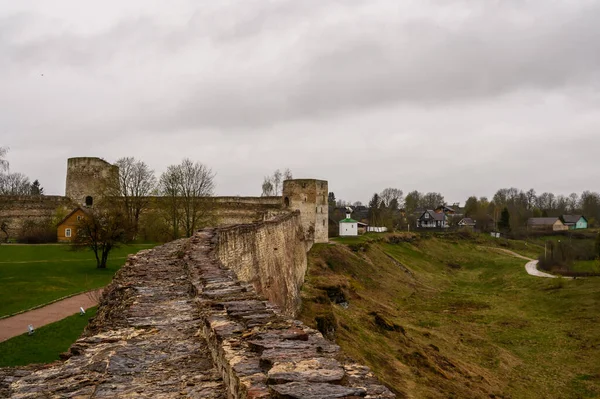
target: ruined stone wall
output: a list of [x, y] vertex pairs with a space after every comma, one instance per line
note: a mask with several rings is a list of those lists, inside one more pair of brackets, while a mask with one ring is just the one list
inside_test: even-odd
[[233, 270], [241, 281], [252, 283], [256, 291], [278, 306], [288, 315], [293, 315], [299, 310], [300, 302], [300, 289], [303, 283], [307, 267], [307, 250], [308, 242], [306, 241], [299, 210], [268, 221], [217, 229], [216, 240], [217, 257], [225, 267]]
[[300, 210], [302, 217], [302, 222], [307, 240], [317, 243], [328, 242], [328, 182], [323, 180], [307, 179], [284, 180], [283, 187], [283, 197], [282, 199], [284, 207], [293, 210]]
[[8, 225], [8, 230], [11, 237], [14, 237], [25, 221], [30, 220], [37, 222], [45, 221], [57, 214], [67, 212], [73, 209], [75, 205], [69, 198], [58, 196], [0, 196], [0, 222], [6, 222]]
[[[14, 238], [26, 220], [42, 221], [47, 220], [58, 214], [65, 215], [80, 204], [67, 197], [57, 196], [0, 196], [0, 222], [7, 221], [10, 237]], [[222, 226], [247, 223], [269, 219], [288, 211], [281, 210], [281, 197], [212, 197], [206, 199], [209, 217], [212, 226]], [[150, 210], [159, 208], [163, 197], [152, 197], [150, 203]], [[3, 239], [3, 234], [0, 235]]]

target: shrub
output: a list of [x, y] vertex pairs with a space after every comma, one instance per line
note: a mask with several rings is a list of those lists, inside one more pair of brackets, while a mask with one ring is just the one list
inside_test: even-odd
[[360, 243], [356, 243], [348, 244], [348, 247], [351, 251], [356, 252], [365, 252], [369, 250], [370, 244], [366, 242], [362, 242]]
[[397, 233], [393, 234], [390, 234], [385, 237], [386, 242], [390, 244], [397, 244], [405, 242], [411, 243], [415, 241], [418, 237], [417, 234], [413, 233]]
[[143, 215], [139, 222], [138, 233], [138, 238], [146, 242], [167, 242], [172, 240], [172, 233], [168, 224], [160, 213], [156, 212], [150, 212], [147, 214]]
[[25, 220], [17, 235], [17, 241], [20, 243], [34, 244], [41, 243], [52, 243], [57, 241], [57, 232], [55, 227], [51, 222], [51, 220], [46, 219], [41, 221], [29, 220]]
[[339, 325], [336, 317], [331, 311], [326, 313], [322, 314], [315, 317], [317, 328], [322, 334], [325, 338], [331, 341], [335, 341], [335, 337], [336, 331]]

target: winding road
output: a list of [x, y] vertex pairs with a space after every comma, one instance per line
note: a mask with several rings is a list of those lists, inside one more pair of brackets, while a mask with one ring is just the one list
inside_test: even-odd
[[538, 260], [535, 260], [524, 256], [512, 251], [501, 248], [491, 248], [503, 252], [515, 257], [529, 261], [525, 264], [525, 268], [528, 274], [534, 276], [539, 277], [552, 278], [556, 278], [560, 277], [568, 279], [572, 279], [572, 277], [565, 277], [554, 275], [541, 271], [537, 269]]

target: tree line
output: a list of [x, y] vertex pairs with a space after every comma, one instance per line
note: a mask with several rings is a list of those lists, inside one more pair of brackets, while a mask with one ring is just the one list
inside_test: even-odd
[[25, 174], [18, 172], [10, 172], [10, 164], [6, 157], [8, 151], [8, 147], [0, 147], [0, 195], [11, 196], [20, 196], [43, 195], [43, 187], [41, 187], [40, 183], [37, 179], [32, 182], [30, 180]]
[[[600, 221], [600, 193], [587, 190], [580, 194], [574, 193], [567, 195], [555, 194], [551, 192], [544, 192], [538, 195], [534, 189], [525, 190], [514, 188], [500, 188], [490, 200], [486, 197], [469, 196], [464, 203], [464, 207], [457, 207], [456, 211], [461, 217], [469, 217], [475, 220], [478, 228], [484, 230], [499, 227], [504, 230], [515, 230], [524, 229], [530, 217], [556, 217], [566, 214], [580, 214], [586, 217], [591, 228], [598, 226]], [[407, 223], [414, 225], [419, 212], [429, 209], [434, 209], [440, 206], [455, 206], [459, 204], [448, 204], [442, 194], [438, 192], [430, 192], [424, 193], [414, 190], [403, 196], [403, 190], [396, 188], [387, 188], [378, 193], [374, 193], [367, 206], [368, 212], [367, 220], [369, 224], [396, 229], [406, 227]], [[340, 209], [346, 206], [352, 206], [358, 209], [364, 205], [359, 202], [353, 202], [336, 199], [333, 191], [329, 196], [330, 212], [334, 214], [336, 209]], [[454, 225], [459, 221], [459, 217], [450, 217], [449, 222]]]

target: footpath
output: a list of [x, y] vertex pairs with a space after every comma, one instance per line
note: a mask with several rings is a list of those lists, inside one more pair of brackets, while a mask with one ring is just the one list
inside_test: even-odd
[[98, 289], [87, 293], [80, 294], [55, 302], [43, 307], [22, 313], [6, 318], [0, 320], [0, 342], [4, 341], [27, 332], [30, 323], [35, 329], [60, 320], [79, 312], [80, 307], [87, 309], [97, 305], [97, 300], [100, 296], [102, 289]]
[[[553, 275], [545, 272], [540, 271], [537, 267], [539, 261], [521, 255], [515, 252], [506, 249], [498, 248], [493, 248], [495, 249], [521, 259], [527, 260], [528, 261], [525, 266], [526, 272], [530, 275], [538, 277], [553, 278], [557, 278], [562, 276]], [[561, 277], [567, 279], [572, 279], [572, 277], [565, 277]]]

